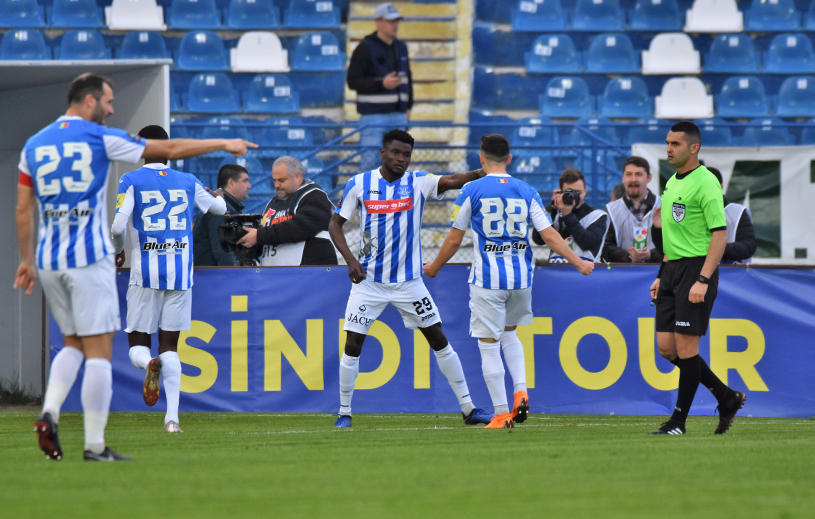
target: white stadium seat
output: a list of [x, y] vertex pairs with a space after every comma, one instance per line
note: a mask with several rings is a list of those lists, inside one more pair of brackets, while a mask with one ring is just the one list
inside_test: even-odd
[[713, 97], [707, 94], [705, 87], [701, 80], [697, 78], [674, 78], [667, 81], [663, 87], [661, 95], [656, 97], [655, 104], [655, 117], [662, 119], [705, 119], [714, 117]]
[[105, 15], [108, 28], [114, 30], [153, 30], [164, 31], [168, 28], [164, 22], [163, 8], [157, 5], [156, 0], [113, 0], [112, 5], [105, 8]]
[[288, 51], [283, 49], [279, 37], [272, 32], [252, 31], [242, 35], [236, 48], [230, 50], [231, 60], [231, 67], [233, 72], [286, 72], [290, 70], [288, 63]]
[[694, 0], [692, 7], [686, 13], [686, 22], [683, 31], [693, 33], [717, 33], [744, 32], [744, 20], [743, 13], [738, 10], [736, 0]]
[[701, 60], [699, 52], [694, 49], [693, 43], [689, 36], [683, 33], [665, 33], [656, 35], [652, 40], [649, 49], [642, 52], [642, 73], [646, 75], [663, 74], [697, 74], [701, 72]]

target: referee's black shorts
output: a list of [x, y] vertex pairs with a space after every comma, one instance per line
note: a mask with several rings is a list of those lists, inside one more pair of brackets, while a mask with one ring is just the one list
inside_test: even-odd
[[705, 257], [691, 257], [667, 262], [661, 276], [656, 302], [656, 332], [673, 332], [688, 335], [705, 336], [707, 331], [711, 312], [717, 293], [719, 274], [718, 267], [712, 274], [703, 303], [690, 303], [689, 298], [689, 292], [691, 288], [697, 281], [705, 261]]

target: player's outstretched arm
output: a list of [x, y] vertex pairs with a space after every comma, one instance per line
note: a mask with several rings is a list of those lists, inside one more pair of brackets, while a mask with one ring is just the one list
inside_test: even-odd
[[347, 220], [338, 214], [334, 213], [329, 224], [329, 234], [335, 247], [341, 254], [347, 263], [349, 271], [349, 276], [353, 283], [359, 283], [367, 277], [363, 268], [348, 246], [343, 230], [343, 226]]
[[439, 181], [438, 188], [438, 193], [440, 194], [451, 189], [459, 189], [469, 182], [483, 177], [486, 173], [482, 169], [479, 169], [468, 172], [442, 176]]
[[37, 273], [34, 261], [35, 257], [34, 246], [34, 214], [35, 194], [33, 188], [26, 185], [18, 184], [18, 200], [16, 212], [16, 219], [21, 257], [21, 261], [17, 271], [14, 285], [15, 289], [21, 287], [25, 290], [27, 295], [31, 294], [37, 278]]
[[437, 256], [434, 260], [423, 267], [424, 274], [431, 278], [435, 277], [443, 266], [451, 259], [461, 246], [465, 231], [455, 228], [451, 228], [450, 232], [443, 243]]
[[226, 151], [237, 157], [245, 154], [249, 148], [258, 148], [257, 144], [239, 139], [173, 139], [165, 140], [147, 139], [145, 146], [143, 157], [165, 157], [172, 160], [190, 158], [216, 151]]
[[560, 235], [551, 225], [539, 233], [546, 243], [553, 251], [567, 260], [571, 264], [576, 267], [581, 274], [588, 275], [593, 271], [594, 263], [581, 259], [566, 243]]

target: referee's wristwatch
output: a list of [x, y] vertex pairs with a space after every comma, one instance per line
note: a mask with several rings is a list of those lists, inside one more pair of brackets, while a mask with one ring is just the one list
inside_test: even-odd
[[709, 284], [710, 280], [709, 278], [702, 275], [699, 275], [697, 281], [704, 284]]

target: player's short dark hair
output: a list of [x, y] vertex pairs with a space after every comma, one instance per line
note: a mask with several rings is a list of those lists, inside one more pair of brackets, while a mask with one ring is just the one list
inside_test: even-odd
[[672, 126], [670, 130], [673, 132], [684, 132], [684, 139], [688, 145], [697, 144], [701, 144], [701, 134], [697, 125], [690, 121], [680, 121]]
[[384, 134], [382, 141], [382, 147], [385, 147], [389, 144], [395, 140], [401, 142], [405, 143], [409, 145], [413, 148], [415, 143], [414, 138], [410, 134], [403, 130], [397, 129], [393, 129]]
[[167, 140], [170, 138], [164, 128], [158, 125], [148, 125], [140, 130], [138, 133], [139, 136], [146, 139], [163, 140]]
[[499, 163], [506, 163], [508, 159], [510, 151], [510, 145], [508, 140], [504, 135], [492, 133], [494, 134], [486, 134], [481, 137], [481, 143], [480, 150], [486, 160]]
[[707, 167], [707, 168], [717, 179], [721, 187], [723, 187], [723, 178], [721, 173], [719, 169], [712, 167]]
[[217, 179], [217, 188], [225, 189], [229, 180], [237, 181], [244, 174], [248, 174], [246, 168], [237, 164], [226, 164], [220, 168]]
[[620, 199], [624, 197], [626, 192], [625, 187], [623, 183], [620, 183], [615, 186], [614, 187], [612, 191], [612, 196], [613, 196], [615, 200]]
[[625, 167], [629, 165], [633, 165], [637, 167], [643, 168], [649, 176], [651, 174], [650, 170], [650, 166], [649, 162], [645, 159], [641, 157], [637, 156], [631, 156], [626, 159], [623, 168], [625, 171]]
[[112, 82], [106, 77], [92, 73], [87, 73], [81, 75], [72, 81], [68, 93], [68, 104], [70, 105], [83, 102], [87, 95], [91, 94], [97, 101], [100, 100], [104, 93], [103, 87], [105, 83], [112, 88]]
[[583, 181], [584, 185], [586, 184], [584, 174], [580, 171], [574, 168], [566, 168], [561, 174], [559, 180], [559, 186], [562, 190], [565, 183], [573, 183], [579, 181]]

